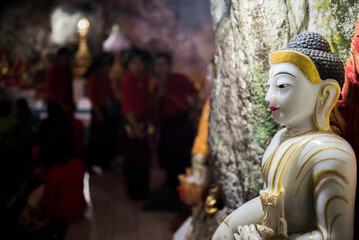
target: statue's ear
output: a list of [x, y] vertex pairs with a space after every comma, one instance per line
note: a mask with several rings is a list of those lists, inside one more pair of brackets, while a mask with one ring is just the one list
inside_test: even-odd
[[329, 120], [330, 114], [338, 99], [339, 98], [340, 90], [339, 84], [335, 80], [331, 79], [327, 79], [321, 83], [323, 85], [322, 86], [318, 94], [316, 101], [315, 112], [314, 117], [315, 115], [315, 122], [318, 129], [326, 131], [329, 129]]

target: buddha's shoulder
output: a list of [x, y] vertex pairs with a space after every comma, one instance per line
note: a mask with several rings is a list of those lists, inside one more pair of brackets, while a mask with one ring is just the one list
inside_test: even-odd
[[315, 161], [322, 161], [325, 159], [338, 159], [342, 161], [349, 162], [355, 162], [355, 154], [350, 144], [345, 140], [339, 136], [334, 134], [323, 132], [315, 132], [302, 137], [301, 141], [305, 142], [303, 149], [300, 154], [300, 159], [302, 159], [302, 162]]
[[339, 136], [335, 134], [319, 131], [318, 132], [314, 132], [304, 135], [300, 140], [305, 141], [307, 146], [315, 146], [326, 145], [324, 146], [333, 145], [340, 146], [343, 148], [347, 148], [352, 149], [351, 146], [346, 140]]

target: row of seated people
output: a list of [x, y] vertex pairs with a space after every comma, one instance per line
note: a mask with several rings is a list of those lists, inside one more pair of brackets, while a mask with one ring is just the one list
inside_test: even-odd
[[49, 117], [40, 122], [37, 118], [33, 117], [25, 99], [18, 99], [15, 110], [12, 114], [12, 106], [10, 101], [3, 97], [0, 101], [0, 130], [1, 134], [0, 145], [0, 151], [2, 163], [0, 185], [1, 217], [0, 230], [2, 239], [63, 239], [65, 235], [68, 224], [81, 219], [88, 206], [83, 193], [84, 187], [85, 166], [79, 157], [79, 142], [74, 143], [82, 133], [81, 124], [75, 119], [62, 114], [63, 110], [49, 104]]

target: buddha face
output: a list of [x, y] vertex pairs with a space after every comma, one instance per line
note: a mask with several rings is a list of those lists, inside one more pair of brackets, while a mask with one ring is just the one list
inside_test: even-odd
[[314, 116], [316, 101], [321, 85], [312, 83], [308, 78], [296, 65], [286, 62], [272, 65], [270, 72], [270, 77], [268, 82], [269, 88], [266, 97], [266, 102], [267, 100], [273, 117], [276, 122], [282, 125], [292, 128], [303, 126], [307, 124], [313, 125], [314, 121]]

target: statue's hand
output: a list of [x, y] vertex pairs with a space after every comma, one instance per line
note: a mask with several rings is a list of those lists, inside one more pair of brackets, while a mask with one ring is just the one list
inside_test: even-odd
[[250, 224], [250, 225], [239, 226], [238, 229], [238, 233], [240, 234], [235, 233], [234, 236], [236, 240], [262, 240], [262, 239], [254, 224]]

